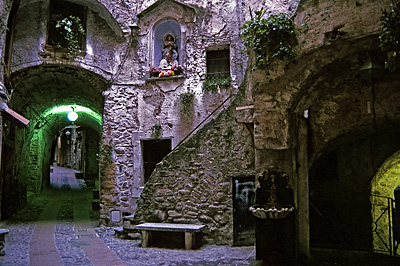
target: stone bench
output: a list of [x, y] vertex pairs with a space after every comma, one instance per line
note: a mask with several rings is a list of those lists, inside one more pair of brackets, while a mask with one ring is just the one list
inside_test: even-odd
[[5, 244], [5, 237], [9, 232], [9, 230], [7, 229], [0, 229], [0, 256], [4, 256], [5, 254], [4, 248]]
[[191, 249], [194, 247], [195, 239], [195, 233], [201, 231], [206, 225], [186, 224], [182, 224], [160, 223], [144, 223], [135, 226], [137, 230], [141, 230], [142, 236], [142, 242], [141, 244], [143, 248], [148, 247], [149, 243], [149, 239], [151, 231], [175, 232], [184, 232], [185, 236], [185, 249]]

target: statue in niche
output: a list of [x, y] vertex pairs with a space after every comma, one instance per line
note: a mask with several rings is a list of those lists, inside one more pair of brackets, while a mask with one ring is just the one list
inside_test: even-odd
[[162, 59], [160, 62], [160, 67], [163, 69], [171, 69], [172, 66], [177, 65], [178, 65], [178, 57], [177, 46], [175, 40], [175, 36], [170, 33], [166, 33], [163, 38]]

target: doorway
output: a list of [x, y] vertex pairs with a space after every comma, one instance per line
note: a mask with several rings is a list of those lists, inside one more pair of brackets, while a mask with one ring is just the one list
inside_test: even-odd
[[160, 140], [142, 140], [143, 164], [143, 171], [144, 181], [146, 184], [156, 166], [156, 164], [160, 162], [167, 154], [171, 152], [172, 143], [170, 139], [164, 139]]
[[249, 207], [255, 204], [255, 177], [234, 177], [233, 180], [233, 191], [232, 195], [233, 195], [234, 212], [233, 216], [234, 228], [234, 245], [241, 246], [245, 246], [254, 245], [255, 241], [255, 216], [250, 213]]

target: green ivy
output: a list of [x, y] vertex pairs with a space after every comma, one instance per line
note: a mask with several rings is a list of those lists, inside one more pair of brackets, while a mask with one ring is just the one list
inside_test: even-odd
[[162, 135], [162, 129], [161, 125], [157, 123], [158, 124], [153, 125], [151, 129], [152, 131], [152, 133], [151, 138], [154, 139], [160, 139]]
[[218, 91], [218, 87], [221, 89], [225, 89], [230, 87], [231, 85], [231, 77], [224, 78], [216, 77], [209, 77], [204, 81], [203, 86], [203, 91], [207, 93], [208, 92], [217, 93]]
[[399, 63], [400, 43], [400, 2], [395, 3], [393, 2], [390, 6], [391, 10], [389, 12], [384, 9], [381, 19], [383, 26], [383, 32], [379, 35], [380, 42], [380, 46], [381, 50], [385, 53], [387, 57], [385, 63], [385, 67], [391, 71], [395, 71]]
[[247, 48], [253, 50], [255, 54], [255, 64], [257, 68], [263, 69], [267, 69], [271, 60], [275, 58], [284, 59], [293, 59], [296, 55], [295, 49], [292, 47], [297, 43], [295, 25], [292, 19], [288, 15], [283, 13], [269, 16], [267, 19], [263, 19], [264, 12], [262, 11], [258, 12], [255, 18], [252, 15], [250, 9], [251, 20], [245, 22], [241, 29], [244, 42]]
[[79, 17], [73, 16], [72, 15], [65, 17], [59, 15], [56, 22], [55, 26], [58, 32], [62, 36], [58, 43], [55, 44], [57, 48], [68, 48], [68, 54], [71, 58], [75, 58], [79, 53], [81, 48], [79, 44], [79, 34], [85, 35], [85, 30], [84, 30]]
[[109, 143], [102, 142], [100, 148], [100, 161], [99, 163], [100, 167], [103, 171], [111, 165], [112, 165], [113, 161], [112, 155], [114, 150], [113, 145], [111, 141], [107, 142]]
[[182, 112], [187, 115], [190, 114], [190, 113], [192, 109], [191, 108], [193, 104], [194, 98], [194, 93], [191, 91], [183, 93], [182, 94], [181, 92], [180, 97], [182, 105]]

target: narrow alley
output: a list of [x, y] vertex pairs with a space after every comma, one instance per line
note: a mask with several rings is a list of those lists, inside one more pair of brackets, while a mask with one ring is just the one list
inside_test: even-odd
[[91, 210], [92, 190], [85, 185], [84, 181], [75, 178], [75, 172], [71, 169], [53, 166], [51, 177], [51, 189], [47, 189], [34, 199], [32, 203], [8, 221], [4, 221], [0, 227], [9, 229], [9, 233], [6, 237], [5, 250], [5, 256], [0, 257], [0, 265], [14, 266], [19, 265], [39, 265], [43, 266], [54, 265], [201, 265], [255, 265], [255, 252], [253, 247], [204, 246], [198, 250], [185, 250], [150, 248], [140, 248], [140, 241], [119, 239], [114, 236], [112, 228], [100, 227], [96, 213]]

